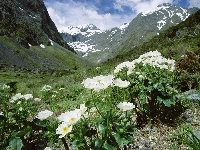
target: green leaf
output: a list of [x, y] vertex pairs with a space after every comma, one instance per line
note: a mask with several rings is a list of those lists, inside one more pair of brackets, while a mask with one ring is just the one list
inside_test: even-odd
[[78, 148], [84, 146], [84, 143], [82, 141], [78, 140], [74, 140], [72, 143], [72, 145], [73, 147]]
[[98, 124], [98, 129], [99, 133], [104, 133], [106, 129], [106, 128], [107, 127], [102, 124]]
[[21, 141], [20, 137], [13, 137], [10, 139], [9, 146], [10, 146], [15, 150], [21, 150], [21, 149], [23, 146], [22, 139]]
[[124, 138], [121, 138], [121, 137], [117, 132], [114, 136], [116, 141], [120, 147], [125, 145], [129, 143], [129, 141]]
[[164, 100], [163, 102], [165, 106], [170, 107], [171, 105], [175, 105], [175, 102], [174, 102], [170, 100]]
[[110, 150], [116, 150], [118, 149], [114, 147], [106, 142], [105, 141], [104, 145], [103, 145], [105, 149]]
[[95, 147], [101, 147], [103, 145], [103, 141], [101, 139], [97, 138], [95, 141]]
[[86, 107], [89, 107], [91, 103], [91, 101], [87, 101], [85, 104]]

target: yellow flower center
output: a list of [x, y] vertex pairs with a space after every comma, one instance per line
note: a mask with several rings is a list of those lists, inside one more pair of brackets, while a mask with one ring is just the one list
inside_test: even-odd
[[69, 129], [69, 127], [67, 126], [63, 128], [63, 133], [68, 133]]
[[69, 122], [71, 123], [75, 122], [76, 118], [70, 118]]

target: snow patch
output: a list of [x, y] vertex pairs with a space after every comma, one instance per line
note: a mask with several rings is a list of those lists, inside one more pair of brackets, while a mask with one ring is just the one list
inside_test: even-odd
[[51, 43], [52, 47], [53, 45], [53, 41], [50, 39], [49, 39]]
[[44, 48], [46, 47], [42, 44], [40, 44], [41, 49], [42, 48]]
[[23, 10], [20, 6], [19, 9], [23, 11]]
[[122, 24], [119, 28], [120, 30], [124, 30], [128, 27], [129, 23], [126, 23]]
[[165, 20], [161, 20], [156, 23], [158, 24], [157, 27], [160, 31], [166, 23], [166, 21]]

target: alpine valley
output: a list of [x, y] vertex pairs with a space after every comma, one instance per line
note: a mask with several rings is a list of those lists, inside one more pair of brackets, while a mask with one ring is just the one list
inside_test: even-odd
[[[168, 41], [163, 37], [159, 35], [172, 27], [177, 27], [181, 22], [183, 24], [180, 30], [176, 31], [176, 36], [180, 33], [188, 34], [184, 23], [192, 14], [196, 14], [200, 9], [195, 7], [188, 9], [166, 3], [157, 6], [155, 10], [145, 12], [138, 14], [130, 23], [123, 23], [120, 27], [116, 27], [108, 30], [103, 31], [93, 24], [88, 24], [76, 27], [69, 26], [65, 32], [59, 33], [54, 23], [50, 17], [43, 1], [41, 0], [30, 0], [26, 1], [22, 0], [4, 0], [0, 2], [0, 68], [20, 68], [34, 70], [58, 70], [90, 67], [94, 65], [98, 65], [102, 62], [106, 62], [126, 54], [127, 53], [133, 53], [136, 57], [136, 53], [140, 54], [144, 51], [140, 49], [135, 50], [138, 46], [142, 46], [156, 37], [161, 40]], [[197, 20], [197, 24], [193, 27], [188, 27], [198, 35], [197, 31], [199, 31], [199, 24]], [[152, 47], [147, 47], [146, 52]], [[154, 50], [159, 47], [154, 46]], [[197, 14], [196, 19], [200, 17]]]
[[[129, 22], [120, 22], [121, 26], [103, 31], [99, 29], [94, 20], [96, 16], [91, 18], [93, 23], [79, 26], [57, 26], [51, 18], [49, 9], [52, 5], [52, 11], [62, 7], [66, 11], [72, 7], [70, 2], [80, 2], [80, 7], [74, 5], [72, 10], [76, 9], [81, 15], [90, 16], [93, 12], [86, 15], [80, 8], [85, 8], [83, 2], [87, 4], [103, 2], [105, 6], [111, 2], [142, 2], [159, 2], [167, 0], [36, 0], [0, 0], [0, 150], [133, 150], [200, 150], [200, 17], [200, 9], [196, 7], [190, 8], [184, 8], [166, 3], [157, 6], [154, 10], [140, 13]], [[74, 19], [80, 16], [73, 12], [66, 16], [60, 8], [59, 13], [66, 18], [57, 19], [63, 23], [69, 24], [80, 23]], [[193, 0], [172, 0], [178, 2], [188, 2]], [[87, 11], [93, 6], [88, 4]], [[66, 29], [61, 34], [60, 29]], [[194, 0], [197, 4], [200, 0]]]

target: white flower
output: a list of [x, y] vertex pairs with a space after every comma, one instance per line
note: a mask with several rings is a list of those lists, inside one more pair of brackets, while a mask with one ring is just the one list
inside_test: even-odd
[[133, 62], [125, 61], [127, 62], [124, 62], [115, 67], [114, 74], [118, 73], [120, 71], [124, 68], [128, 68], [129, 69], [128, 72], [131, 73], [135, 66]]
[[18, 101], [17, 103], [18, 105], [21, 104], [21, 101]]
[[44, 85], [46, 86], [42, 87], [41, 91], [47, 91], [51, 90], [52, 87], [49, 85]]
[[0, 116], [3, 116], [3, 112], [0, 112]]
[[54, 98], [57, 96], [55, 95], [50, 96], [53, 98]]
[[102, 75], [98, 76], [92, 78], [88, 78], [81, 83], [83, 84], [85, 88], [92, 89], [95, 91], [100, 91], [100, 90], [108, 88], [108, 86], [112, 85], [113, 77], [114, 79], [113, 75], [109, 75], [105, 76]]
[[60, 88], [59, 91], [62, 90], [66, 89], [64, 88]]
[[76, 110], [66, 112], [61, 114], [61, 115], [57, 117], [60, 122], [64, 122], [70, 125], [74, 124], [78, 121], [79, 121], [81, 117], [81, 113], [80, 109], [74, 109]]
[[51, 116], [52, 116], [53, 112], [52, 112], [48, 110], [44, 110], [44, 111], [39, 112], [36, 117], [37, 118], [41, 120], [44, 120]]
[[135, 104], [134, 106], [133, 103], [127, 102], [121, 102], [116, 106], [123, 111], [131, 110], [131, 109], [135, 108]]
[[2, 89], [9, 89], [11, 87], [5, 84], [3, 84], [2, 87]]
[[42, 44], [40, 44], [41, 49], [42, 48], [44, 48], [46, 47]]
[[34, 98], [33, 97], [33, 95], [31, 94], [27, 94], [23, 95], [23, 98], [26, 100]]
[[34, 98], [34, 101], [41, 101], [41, 99], [39, 98]]
[[93, 113], [97, 111], [96, 107], [92, 107], [90, 110], [90, 113]]
[[53, 150], [49, 147], [47, 147], [43, 150]]
[[21, 93], [17, 93], [17, 94], [11, 97], [10, 102], [12, 103], [19, 99], [23, 98], [23, 95]]
[[62, 125], [61, 123], [56, 130], [56, 134], [60, 134], [59, 138], [63, 138], [66, 134], [72, 131], [72, 125], [67, 124], [69, 123], [63, 122], [62, 121]]
[[126, 81], [123, 81], [119, 78], [118, 78], [113, 81], [113, 85], [116, 86], [123, 88], [125, 88], [129, 86], [130, 82], [125, 80]]
[[96, 67], [96, 69], [100, 69], [100, 67]]
[[80, 104], [80, 108], [79, 111], [81, 114], [81, 115], [85, 113], [87, 109], [88, 108], [84, 105], [86, 104]]
[[139, 75], [138, 78], [140, 79], [144, 79], [144, 76], [143, 75]]
[[22, 111], [24, 109], [21, 107], [20, 106], [19, 111]]
[[89, 113], [87, 112], [86, 111], [83, 115], [84, 118], [89, 118]]

